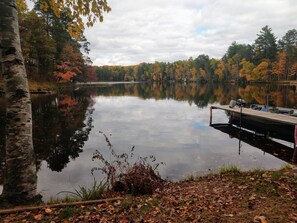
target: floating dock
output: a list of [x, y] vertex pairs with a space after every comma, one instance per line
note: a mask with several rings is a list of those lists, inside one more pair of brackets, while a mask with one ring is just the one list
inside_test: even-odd
[[[297, 117], [293, 116], [286, 115], [268, 112], [266, 112], [255, 110], [248, 108], [242, 107], [242, 111], [241, 112], [241, 108], [237, 106], [233, 108], [230, 108], [229, 105], [219, 105], [215, 106], [210, 106], [211, 112], [211, 120], [212, 118], [212, 109], [219, 109], [230, 112], [233, 115], [241, 116], [240, 115], [246, 116], [250, 116], [250, 118], [254, 118], [263, 119], [264, 122], [276, 122], [288, 125], [292, 125], [293, 126], [297, 125]], [[210, 122], [212, 125], [212, 120]]]
[[[243, 126], [243, 128], [245, 123], [254, 125], [254, 127], [265, 125], [266, 131], [270, 131], [272, 132], [276, 130], [278, 131], [279, 136], [283, 136], [287, 135], [292, 140], [288, 140], [294, 142], [295, 147], [297, 147], [297, 117], [293, 116], [261, 111], [255, 110], [248, 108], [236, 106], [232, 108], [229, 107], [229, 105], [218, 105], [210, 107], [210, 125], [212, 125], [212, 113], [213, 109], [218, 109], [226, 111], [230, 117], [230, 121], [235, 120], [240, 123], [238, 124]], [[278, 138], [276, 134], [272, 137]]]

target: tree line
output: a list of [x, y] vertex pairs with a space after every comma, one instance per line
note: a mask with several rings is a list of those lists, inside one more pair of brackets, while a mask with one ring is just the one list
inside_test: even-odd
[[210, 58], [208, 55], [203, 54], [194, 59], [192, 57], [187, 60], [182, 60], [171, 63], [160, 62], [150, 63], [143, 63], [133, 66], [102, 66], [93, 68], [93, 73], [89, 75], [89, 80], [96, 81], [174, 81], [197, 82], [216, 81], [239, 81], [243, 82], [250, 81], [268, 81], [291, 80], [297, 80], [297, 29], [289, 30], [279, 41], [275, 36], [270, 27], [264, 26], [261, 30], [253, 44], [243, 44], [234, 42], [228, 47], [227, 51], [221, 59]]
[[264, 81], [297, 80], [297, 29], [290, 29], [279, 41], [275, 36], [270, 27], [266, 26], [262, 28], [253, 44], [243, 44], [234, 42], [228, 47], [227, 51], [221, 59], [211, 58], [203, 53], [196, 58], [190, 58], [187, 60], [180, 60], [171, 63], [167, 62], [143, 63], [131, 66], [91, 66], [92, 62], [89, 57], [89, 43], [83, 33], [83, 28], [75, 32], [73, 27], [75, 23], [67, 11], [62, 11], [58, 17], [53, 8], [47, 5], [47, 1], [41, 0], [35, 1], [35, 5], [33, 9], [29, 10], [22, 0], [18, 0], [19, 24], [22, 50], [28, 78], [37, 82], [52, 81], [61, 83], [91, 81], [129, 81], [184, 82], [203, 82], [238, 81], [242, 82], [251, 81]]

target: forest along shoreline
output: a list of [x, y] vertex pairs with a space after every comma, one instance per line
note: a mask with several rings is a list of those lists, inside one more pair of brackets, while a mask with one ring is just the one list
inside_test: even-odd
[[[116, 81], [102, 82], [81, 82], [64, 84], [60, 84], [53, 82], [35, 82], [29, 81], [29, 85], [30, 93], [33, 94], [54, 94], [58, 92], [60, 90], [67, 88], [81, 87], [94, 86], [101, 86], [108, 83], [110, 84], [117, 83]], [[296, 85], [297, 87], [297, 81], [248, 81], [245, 85], [263, 84], [280, 85]], [[4, 86], [0, 79], [0, 95], [5, 94], [4, 87]], [[149, 81], [150, 82], [146, 82], [122, 81], [124, 82], [119, 82], [122, 84], [129, 83], [133, 84], [138, 83], [152, 83]], [[234, 84], [230, 80], [229, 84]], [[169, 81], [168, 84], [170, 84]], [[170, 83], [173, 84], [175, 83]]]
[[23, 221], [21, 222], [43, 221], [56, 222], [63, 219], [66, 222], [97, 221], [96, 222], [167, 222], [280, 222], [297, 222], [297, 167], [287, 165], [282, 170], [268, 171], [257, 169], [246, 172], [241, 172], [237, 167], [222, 167], [217, 174], [210, 174], [204, 177], [188, 176], [185, 180], [178, 182], [167, 182], [159, 183], [152, 194], [132, 196], [118, 192], [108, 192], [103, 194], [100, 200], [90, 204], [88, 202], [70, 203], [66, 203], [55, 205], [49, 204], [38, 207], [17, 207], [21, 209], [0, 210], [0, 218], [3, 223]]

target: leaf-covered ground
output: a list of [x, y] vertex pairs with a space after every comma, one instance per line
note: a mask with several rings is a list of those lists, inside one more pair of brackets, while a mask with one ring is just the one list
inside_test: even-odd
[[211, 175], [191, 181], [185, 181], [176, 183], [170, 182], [166, 183], [162, 188], [156, 190], [155, 194], [148, 196], [136, 196], [138, 197], [125, 196], [121, 199], [110, 202], [106, 202], [89, 205], [67, 206], [60, 208], [45, 207], [37, 210], [8, 214], [0, 216], [0, 222], [8, 223], [9, 222], [71, 222], [216, 222], [253, 222], [270, 223], [297, 222], [297, 168], [278, 171], [268, 172], [256, 171], [244, 173], [227, 174], [219, 175]]

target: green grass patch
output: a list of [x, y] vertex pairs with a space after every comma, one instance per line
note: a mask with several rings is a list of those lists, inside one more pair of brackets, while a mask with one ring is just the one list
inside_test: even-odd
[[259, 177], [259, 176], [263, 176], [262, 175], [265, 171], [263, 169], [259, 168], [256, 168], [252, 170], [251, 169], [251, 173]]
[[277, 181], [282, 177], [283, 173], [280, 171], [274, 171], [273, 173], [272, 171], [271, 180], [273, 181]]
[[229, 165], [225, 166], [225, 165], [221, 167], [220, 167], [218, 171], [220, 175], [221, 174], [231, 174], [235, 175], [240, 173], [240, 170], [237, 166], [233, 165]]
[[58, 193], [58, 194], [62, 193], [66, 193], [71, 197], [75, 199], [86, 201], [87, 200], [94, 200], [101, 199], [106, 192], [107, 190], [107, 183], [104, 183], [100, 182], [99, 185], [95, 179], [94, 180], [93, 184], [91, 188], [88, 188], [80, 185], [78, 189], [75, 189], [75, 192], [67, 191], [63, 191]]
[[287, 163], [286, 163], [282, 165], [281, 168], [282, 169], [292, 169], [293, 167], [291, 164]]

